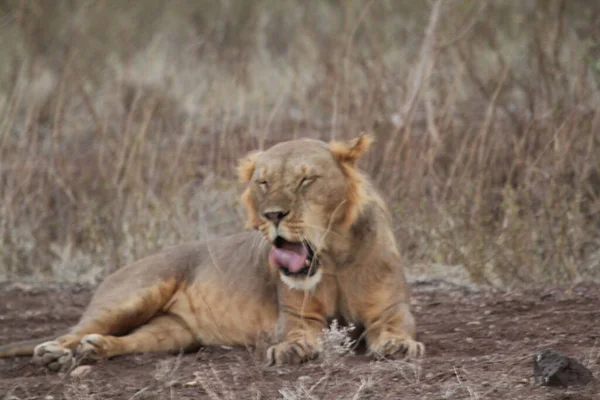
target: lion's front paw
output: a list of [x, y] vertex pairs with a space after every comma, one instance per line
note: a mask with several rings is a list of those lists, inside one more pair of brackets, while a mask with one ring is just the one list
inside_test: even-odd
[[64, 347], [57, 341], [50, 341], [41, 344], [35, 347], [33, 357], [34, 362], [45, 367], [53, 372], [66, 371], [74, 365], [73, 355], [70, 349]]
[[278, 365], [300, 363], [314, 359], [319, 355], [319, 349], [317, 345], [314, 345], [305, 340], [293, 341], [283, 342], [270, 347], [267, 351], [267, 361], [268, 365]]
[[107, 339], [103, 336], [98, 334], [88, 334], [82, 338], [76, 350], [76, 354], [79, 359], [84, 360], [98, 360], [107, 358], [108, 352], [108, 343]]
[[382, 333], [369, 347], [369, 352], [380, 358], [405, 356], [411, 358], [420, 358], [424, 356], [425, 350], [425, 346], [420, 342], [414, 340], [406, 336], [389, 334], [390, 333]]

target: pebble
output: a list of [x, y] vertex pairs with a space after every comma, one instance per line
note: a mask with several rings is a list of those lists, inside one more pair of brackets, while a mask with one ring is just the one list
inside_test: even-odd
[[80, 366], [76, 367], [73, 371], [70, 372], [70, 376], [73, 377], [83, 377], [87, 375], [92, 371], [92, 367], [88, 365], [83, 365], [85, 366]]

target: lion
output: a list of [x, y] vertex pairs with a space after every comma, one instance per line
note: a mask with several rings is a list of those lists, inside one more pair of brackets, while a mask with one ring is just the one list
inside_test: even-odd
[[252, 152], [238, 162], [238, 175], [245, 186], [241, 199], [246, 211], [248, 230], [228, 237], [173, 246], [116, 270], [99, 285], [78, 323], [62, 336], [0, 346], [0, 357], [33, 355], [34, 361], [52, 371], [64, 371], [84, 360], [101, 360], [124, 354], [143, 352], [178, 352], [211, 345], [253, 347], [267, 334], [275, 339], [264, 355], [268, 365], [300, 363], [316, 358], [322, 350], [321, 335], [333, 318], [360, 326], [368, 353], [378, 357], [423, 357], [425, 347], [416, 340], [416, 325], [409, 306], [410, 292], [391, 225], [391, 217], [385, 203], [365, 174], [355, 165], [373, 141], [371, 136], [363, 135], [346, 142], [327, 142], [306, 138], [278, 143], [267, 150]]

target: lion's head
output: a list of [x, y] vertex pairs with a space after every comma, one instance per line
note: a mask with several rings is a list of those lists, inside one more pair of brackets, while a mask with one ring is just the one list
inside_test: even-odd
[[363, 185], [363, 178], [354, 165], [372, 142], [371, 136], [361, 136], [348, 142], [326, 142], [310, 139], [302, 139], [280, 143], [266, 150], [251, 153], [239, 163], [238, 172], [241, 180], [248, 184], [242, 196], [242, 200], [246, 208], [249, 227], [259, 230], [272, 245], [269, 257], [271, 266], [279, 269], [282, 280], [290, 286], [303, 289], [314, 287], [321, 279], [318, 257], [321, 251], [327, 248], [331, 233], [338, 234], [352, 226], [367, 200]]

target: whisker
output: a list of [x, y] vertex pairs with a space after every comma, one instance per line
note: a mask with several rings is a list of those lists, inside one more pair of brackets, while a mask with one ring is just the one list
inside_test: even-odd
[[261, 243], [264, 238], [263, 239], [262, 235], [255, 235], [252, 242], [252, 250], [256, 252], [257, 254], [260, 249]]
[[339, 233], [334, 231], [330, 231], [328, 232], [328, 229], [330, 229], [330, 225], [329, 224], [327, 228], [324, 228], [319, 226], [306, 223], [304, 225], [305, 227], [309, 227], [322, 231], [327, 232], [325, 233], [331, 233], [340, 237], [342, 237], [343, 236]]
[[334, 210], [330, 216], [327, 228], [325, 232], [323, 241], [324, 241], [327, 234], [331, 232], [331, 230], [333, 222], [333, 218], [334, 216], [342, 205], [344, 205], [347, 201], [348, 200], [343, 200]]
[[304, 243], [306, 243], [314, 254], [316, 255], [317, 254], [317, 250], [314, 244], [310, 241], [306, 235], [302, 234], [300, 234], [300, 236]]
[[306, 243], [312, 251], [314, 255], [309, 266], [309, 274], [307, 274], [307, 278], [308, 278], [310, 274], [317, 266], [317, 261], [318, 255], [317, 250], [314, 246], [308, 239], [305, 235], [301, 235], [301, 239], [302, 239], [304, 243]]

